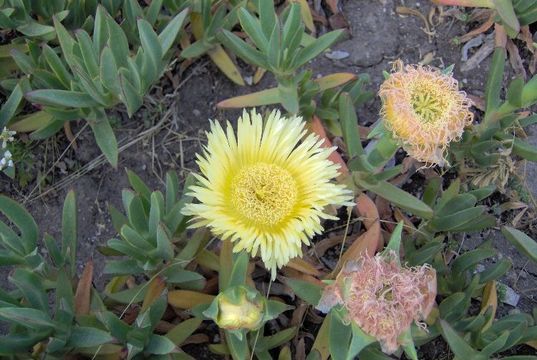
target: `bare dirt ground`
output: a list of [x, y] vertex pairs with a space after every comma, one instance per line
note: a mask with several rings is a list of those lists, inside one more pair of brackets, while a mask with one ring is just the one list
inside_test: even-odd
[[[208, 119], [233, 120], [239, 112], [224, 112], [216, 109], [216, 102], [232, 96], [258, 90], [273, 83], [268, 75], [258, 86], [241, 88], [233, 84], [217, 71], [214, 65], [204, 58], [199, 60], [180, 76], [165, 77], [146, 100], [144, 107], [129, 121], [120, 109], [112, 115], [117, 117], [116, 129], [122, 150], [117, 170], [103, 161], [88, 128], [76, 125], [72, 131], [77, 135], [76, 151], [62, 133], [39, 146], [39, 153], [32, 171], [38, 171], [47, 180], [38, 186], [35, 180], [23, 190], [6, 177], [0, 177], [0, 191], [22, 201], [35, 218], [43, 232], [58, 236], [63, 200], [68, 190], [74, 189], [77, 195], [79, 223], [79, 269], [90, 259], [94, 259], [97, 277], [104, 265], [104, 258], [96, 249], [115, 235], [107, 209], [110, 204], [121, 210], [121, 189], [128, 186], [125, 168], [133, 170], [153, 189], [162, 189], [165, 171], [177, 171], [182, 177], [195, 168], [194, 156], [205, 140], [203, 132], [208, 128]], [[399, 0], [350, 0], [343, 2], [343, 13], [350, 25], [350, 36], [332, 49], [347, 52], [350, 56], [334, 61], [322, 55], [309, 65], [316, 75], [324, 75], [334, 72], [368, 73], [371, 78], [370, 90], [376, 90], [383, 79], [382, 71], [391, 69], [391, 62], [400, 58], [406, 63], [416, 63], [426, 60], [430, 65], [443, 68], [455, 64], [454, 73], [467, 93], [482, 97], [490, 58], [485, 59], [476, 69], [461, 72], [461, 47], [453, 43], [454, 38], [467, 32], [474, 24], [466, 24], [451, 17], [444, 18], [442, 23], [427, 30], [423, 19], [417, 16], [401, 16], [395, 12], [399, 5], [414, 9], [427, 16], [430, 9], [429, 1]], [[500, 255], [511, 258], [515, 266], [505, 278], [506, 283], [521, 295], [520, 307], [527, 312], [536, 306], [537, 268], [523, 257], [496, 231], [466, 239], [460, 248], [474, 247], [487, 238], [492, 237]], [[370, 125], [378, 119], [379, 100], [375, 100], [358, 110], [360, 124]], [[419, 354], [424, 359], [450, 358], [443, 345], [435, 345]], [[528, 187], [533, 194], [537, 194], [536, 166], [528, 165], [526, 169]], [[4, 283], [8, 273], [0, 271], [0, 284]], [[103, 278], [96, 278], [97, 287], [103, 286]], [[252, 71], [249, 67], [244, 67], [244, 75]], [[532, 140], [537, 143], [537, 136], [533, 135]]]

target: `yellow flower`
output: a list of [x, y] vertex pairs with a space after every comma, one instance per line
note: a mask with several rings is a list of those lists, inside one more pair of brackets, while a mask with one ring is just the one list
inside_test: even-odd
[[445, 152], [449, 143], [460, 138], [466, 126], [472, 123], [473, 115], [469, 109], [472, 104], [464, 92], [458, 90], [458, 81], [451, 76], [428, 67], [404, 65], [400, 60], [395, 63], [396, 69], [381, 86], [379, 93], [383, 103], [381, 113], [386, 128], [390, 130], [395, 138], [402, 142], [403, 148], [412, 156], [418, 160], [431, 164], [443, 165], [445, 161]]
[[335, 148], [322, 148], [322, 140], [313, 135], [306, 136], [305, 124], [300, 117], [282, 118], [279, 111], [273, 111], [266, 120], [254, 110], [249, 115], [245, 110], [238, 122], [236, 135], [228, 122], [226, 131], [216, 122], [211, 122], [211, 131], [207, 133], [208, 141], [203, 156], [199, 155], [197, 162], [203, 175], [196, 175], [200, 185], [191, 187], [192, 195], [200, 202], [185, 206], [183, 213], [192, 216], [191, 227], [209, 226], [217, 236], [233, 242], [235, 253], [246, 249], [253, 257], [259, 253], [267, 268], [271, 270], [273, 279], [276, 274], [276, 269], [283, 266], [291, 259], [302, 254], [301, 244], [309, 245], [309, 239], [323, 230], [321, 219], [337, 219], [323, 211], [327, 205], [351, 205], [352, 193], [343, 186], [331, 182], [338, 174], [338, 166], [327, 159]]

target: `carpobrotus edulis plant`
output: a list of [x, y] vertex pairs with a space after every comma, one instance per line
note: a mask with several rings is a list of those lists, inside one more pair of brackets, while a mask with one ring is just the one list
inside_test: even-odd
[[436, 271], [428, 265], [412, 268], [401, 267], [395, 253], [391, 251], [386, 254], [377, 254], [374, 258], [366, 255], [356, 261], [347, 263], [345, 267], [338, 276], [335, 282], [325, 288], [320, 302], [317, 308], [323, 312], [327, 312], [336, 305], [343, 305], [348, 313], [348, 321], [354, 322], [365, 332], [378, 340], [383, 351], [388, 354], [395, 352], [401, 344], [399, 338], [415, 321], [418, 326], [425, 327], [423, 321], [431, 311], [435, 301], [436, 291]]
[[381, 86], [379, 92], [382, 102], [381, 114], [385, 127], [392, 132], [393, 137], [400, 142], [409, 155], [420, 161], [432, 165], [436, 164], [441, 166], [446, 163], [445, 152], [450, 142], [458, 140], [463, 133], [465, 127], [472, 123], [473, 114], [469, 109], [472, 103], [465, 93], [459, 90], [457, 80], [450, 74], [446, 74], [432, 68], [419, 65], [403, 65], [402, 61], [395, 61], [394, 70]]
[[323, 230], [321, 223], [323, 219], [336, 219], [323, 210], [328, 205], [351, 205], [352, 191], [332, 181], [338, 174], [339, 165], [333, 163], [327, 158], [336, 148], [322, 148], [322, 141], [315, 135], [306, 135], [305, 124], [300, 117], [284, 118], [279, 111], [274, 111], [265, 119], [254, 110], [249, 113], [245, 111], [238, 121], [236, 136], [229, 122], [226, 131], [216, 122], [212, 122], [211, 131], [207, 133], [208, 141], [203, 156], [199, 155], [197, 161], [202, 174], [196, 176], [200, 184], [191, 187], [192, 195], [200, 202], [185, 206], [183, 213], [192, 216], [191, 227], [208, 226], [220, 239], [233, 241], [235, 253], [246, 249], [253, 257], [259, 253], [265, 265], [275, 278], [277, 268], [284, 266], [290, 259], [301, 255], [301, 244], [309, 245], [309, 239]]

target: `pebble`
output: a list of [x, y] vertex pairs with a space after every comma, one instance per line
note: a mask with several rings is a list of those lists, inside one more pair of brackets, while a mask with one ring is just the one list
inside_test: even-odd
[[517, 293], [510, 287], [502, 283], [498, 283], [498, 290], [499, 300], [504, 303], [515, 307], [518, 303], [520, 299], [520, 295]]
[[326, 57], [332, 60], [341, 60], [346, 58], [350, 56], [349, 52], [338, 50], [334, 51], [325, 53], [325, 57]]

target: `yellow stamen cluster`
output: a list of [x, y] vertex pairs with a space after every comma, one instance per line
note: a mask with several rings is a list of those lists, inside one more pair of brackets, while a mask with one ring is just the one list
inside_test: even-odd
[[242, 169], [234, 178], [232, 182], [231, 197], [231, 201], [239, 213], [247, 219], [252, 221], [260, 225], [272, 225], [277, 223], [287, 216], [291, 211], [296, 201], [297, 195], [296, 183], [291, 174], [286, 170], [274, 164], [259, 163]]
[[445, 161], [445, 152], [450, 142], [458, 140], [461, 136], [465, 127], [472, 123], [473, 115], [469, 108], [473, 105], [464, 92], [458, 90], [458, 81], [451, 76], [428, 67], [407, 65], [403, 66], [402, 62], [395, 62], [395, 70], [381, 86], [379, 93], [383, 103], [381, 114], [386, 128], [392, 132], [395, 139], [401, 141], [404, 149], [417, 160], [432, 164], [444, 165]]

